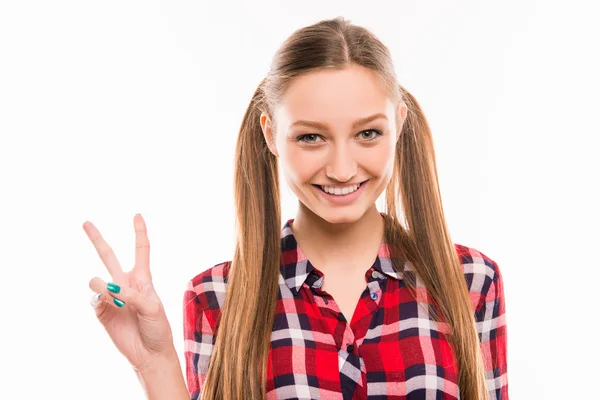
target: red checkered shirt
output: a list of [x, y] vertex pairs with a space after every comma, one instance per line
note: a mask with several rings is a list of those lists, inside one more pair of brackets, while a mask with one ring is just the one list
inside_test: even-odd
[[[279, 291], [269, 353], [266, 399], [459, 399], [457, 360], [446, 336], [449, 332], [447, 323], [436, 322], [428, 316], [426, 303], [432, 301], [421, 281], [417, 278], [417, 301], [413, 298], [403, 282], [403, 273], [393, 270], [386, 243], [382, 242], [375, 263], [365, 272], [366, 286], [349, 324], [332, 296], [322, 289], [324, 274], [314, 267], [301, 251], [292, 233], [290, 218], [281, 231], [282, 261], [279, 279]], [[465, 281], [469, 290], [484, 361], [489, 400], [499, 399], [508, 400], [505, 309], [502, 275], [496, 263], [476, 249], [454, 244], [463, 265]], [[205, 381], [227, 287], [227, 275], [231, 261], [218, 264], [199, 274], [189, 281], [184, 298], [184, 349], [188, 389], [192, 400], [199, 399]], [[404, 274], [414, 273], [411, 263], [406, 262]]]

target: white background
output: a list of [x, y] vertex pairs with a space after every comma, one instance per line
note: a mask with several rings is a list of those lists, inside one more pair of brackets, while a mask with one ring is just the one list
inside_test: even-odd
[[[6, 1], [0, 4], [0, 160], [1, 374], [0, 398], [143, 399], [143, 391], [125, 358], [116, 350], [90, 308], [88, 281], [94, 276], [111, 279], [81, 227], [85, 219], [95, 223], [127, 270], [133, 265], [134, 249], [133, 215], [142, 212], [149, 228], [152, 273], [173, 329], [177, 349], [183, 365], [182, 304], [185, 285], [194, 275], [233, 256], [233, 157], [238, 128], [251, 95], [265, 74], [277, 48], [294, 30], [326, 18], [342, 16], [373, 31], [391, 50], [401, 83], [418, 99], [432, 126], [445, 213], [454, 242], [476, 248], [497, 262], [503, 272], [507, 308], [509, 389], [512, 399], [592, 398], [598, 395], [597, 297], [599, 272], [598, 118], [600, 82], [598, 10], [592, 10], [594, 2], [503, 1], [417, 2], [333, 1], [255, 2], [175, 1]], [[284, 219], [295, 217], [296, 201], [284, 182]]]

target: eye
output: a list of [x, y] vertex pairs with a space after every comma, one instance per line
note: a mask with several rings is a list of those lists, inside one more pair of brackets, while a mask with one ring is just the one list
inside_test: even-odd
[[[320, 135], [316, 134], [304, 134], [299, 136], [295, 139], [298, 141], [303, 142], [307, 144], [311, 144], [316, 143], [316, 141], [311, 139], [315, 139], [320, 137]], [[305, 140], [305, 139], [309, 139], [310, 140]]]
[[[372, 129], [368, 129], [370, 130], [365, 130], [359, 133], [358, 135], [362, 135], [365, 137], [367, 141], [370, 141], [375, 140], [382, 135], [382, 132], [378, 130]], [[363, 135], [365, 133], [372, 133], [369, 135]]]
[[[318, 143], [317, 139], [320, 138], [322, 139], [321, 135], [317, 134], [304, 134], [297, 137], [296, 140], [304, 143], [310, 145]], [[380, 130], [372, 129], [362, 131], [357, 135], [363, 135], [363, 137], [367, 141], [375, 141], [378, 137], [382, 136], [382, 132]], [[370, 133], [371, 134], [364, 135], [366, 133]]]

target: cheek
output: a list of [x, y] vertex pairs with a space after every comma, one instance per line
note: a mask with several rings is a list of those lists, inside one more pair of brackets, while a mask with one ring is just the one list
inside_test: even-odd
[[392, 172], [395, 153], [395, 148], [391, 145], [381, 143], [381, 145], [374, 147], [364, 154], [364, 156], [361, 161], [362, 167], [375, 175], [382, 176]]
[[312, 178], [319, 171], [319, 162], [316, 158], [316, 153], [304, 151], [300, 149], [287, 148], [282, 154], [281, 152], [280, 162], [286, 176], [288, 183], [299, 185], [304, 183]]
[[396, 146], [392, 145], [388, 147], [387, 148], [382, 156], [381, 160], [382, 164], [382, 168], [386, 170], [390, 175], [392, 171], [394, 164], [396, 154], [395, 153], [395, 147]]

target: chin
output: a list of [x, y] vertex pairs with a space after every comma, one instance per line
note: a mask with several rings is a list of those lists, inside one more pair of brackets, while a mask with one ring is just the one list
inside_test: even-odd
[[366, 209], [360, 205], [353, 205], [348, 207], [319, 207], [315, 210], [312, 210], [315, 214], [324, 220], [332, 224], [343, 224], [345, 223], [349, 224], [354, 223], [358, 221], [364, 216]]

